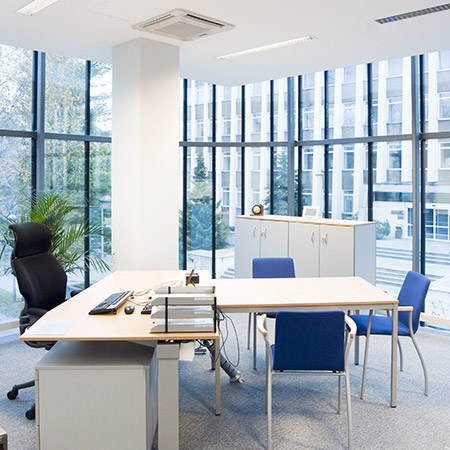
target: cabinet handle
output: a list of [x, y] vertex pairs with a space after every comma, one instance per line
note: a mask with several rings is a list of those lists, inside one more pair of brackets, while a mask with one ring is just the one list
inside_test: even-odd
[[257, 235], [257, 230], [256, 225], [253, 229], [253, 237], [256, 237]]
[[262, 237], [267, 238], [267, 229], [266, 227], [262, 233], [261, 231], [261, 236], [264, 236]]
[[325, 233], [324, 237], [321, 238], [322, 242], [325, 244], [329, 243], [328, 242], [328, 237], [327, 233]]
[[315, 233], [313, 232], [315, 231], [311, 232], [311, 237], [310, 238], [312, 243], [314, 243]]

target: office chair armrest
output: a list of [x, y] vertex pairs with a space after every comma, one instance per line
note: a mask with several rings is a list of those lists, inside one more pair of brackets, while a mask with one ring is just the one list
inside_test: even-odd
[[347, 325], [350, 329], [349, 334], [350, 338], [354, 338], [356, 334], [357, 330], [357, 326], [356, 324], [350, 316], [345, 315], [345, 321]]
[[77, 290], [72, 290], [70, 293], [70, 297], [73, 297], [83, 291], [83, 289], [75, 289]]
[[267, 316], [266, 314], [262, 314], [262, 315], [258, 317], [257, 324], [258, 331], [265, 337], [267, 336], [268, 332], [266, 328], [265, 327], [265, 323]]
[[399, 312], [404, 312], [413, 311], [413, 306], [399, 306], [398, 309]]

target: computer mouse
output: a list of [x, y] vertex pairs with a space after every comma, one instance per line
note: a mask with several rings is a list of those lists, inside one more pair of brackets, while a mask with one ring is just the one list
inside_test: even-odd
[[131, 305], [129, 305], [124, 308], [125, 315], [126, 314], [132, 314], [134, 311], [135, 307]]

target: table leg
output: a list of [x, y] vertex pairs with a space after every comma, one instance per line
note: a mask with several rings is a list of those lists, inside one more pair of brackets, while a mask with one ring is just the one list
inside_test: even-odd
[[216, 392], [215, 409], [215, 415], [221, 415], [221, 382], [220, 375], [221, 377], [220, 356], [220, 336], [215, 342], [215, 361], [214, 359], [215, 365], [215, 388]]
[[158, 342], [157, 347], [158, 371], [158, 446], [159, 450], [177, 450], [179, 447], [179, 418], [178, 371], [179, 349], [179, 343]]
[[392, 310], [392, 318], [393, 322], [391, 348], [391, 407], [396, 407], [397, 395], [397, 351], [398, 329], [398, 306], [399, 305], [395, 304]]

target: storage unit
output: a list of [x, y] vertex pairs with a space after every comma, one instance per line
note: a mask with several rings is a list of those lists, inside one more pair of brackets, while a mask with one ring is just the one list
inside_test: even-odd
[[[293, 258], [297, 277], [350, 276], [360, 276], [375, 285], [376, 255], [375, 222], [369, 222], [278, 216], [240, 216], [236, 217], [235, 256], [235, 272], [237, 278], [248, 278], [252, 276], [252, 258], [265, 256], [278, 257], [284, 257], [289, 256]], [[266, 246], [267, 239], [266, 234], [270, 239], [270, 247]]]
[[38, 450], [75, 450], [84, 449], [107, 450], [136, 450], [151, 449], [157, 421], [157, 359], [153, 356], [154, 348], [127, 342], [92, 342], [60, 341], [43, 357], [36, 368], [36, 419]]

